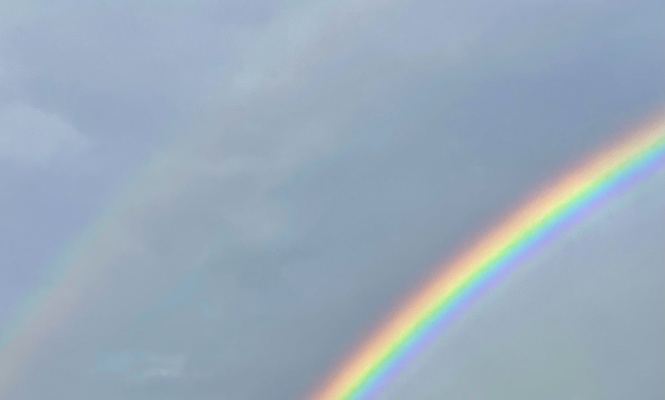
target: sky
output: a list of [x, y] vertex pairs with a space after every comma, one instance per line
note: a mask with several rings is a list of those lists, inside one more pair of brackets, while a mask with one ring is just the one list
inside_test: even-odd
[[[0, 334], [12, 356], [0, 361], [0, 371], [13, 371], [2, 400], [34, 400], [48, 398], [116, 400], [298, 399], [308, 395], [368, 333], [441, 263], [515, 207], [528, 194], [658, 111], [665, 105], [665, 4], [658, 0], [457, 0], [187, 1], [24, 1], [1, 2], [0, 17]], [[657, 399], [665, 395], [662, 377], [665, 370], [662, 222], [665, 212], [662, 170], [625, 197], [607, 207], [491, 293], [424, 352], [379, 396], [383, 399]]]

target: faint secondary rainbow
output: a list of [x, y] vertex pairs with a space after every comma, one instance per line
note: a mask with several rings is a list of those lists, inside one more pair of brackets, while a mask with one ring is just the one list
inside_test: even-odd
[[596, 206], [634, 182], [658, 169], [665, 162], [665, 119], [660, 119], [639, 129], [623, 141], [601, 152], [582, 165], [536, 193], [501, 224], [488, 232], [449, 263], [445, 264], [440, 272], [413, 296], [352, 354], [320, 389], [310, 397], [314, 400], [365, 399], [374, 395], [424, 346], [456, 315], [487, 289], [490, 283], [579, 220]]

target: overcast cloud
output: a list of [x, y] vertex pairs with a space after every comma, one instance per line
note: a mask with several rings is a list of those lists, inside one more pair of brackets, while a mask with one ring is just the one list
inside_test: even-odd
[[[665, 6], [662, 1], [468, 1], [283, 1], [233, 0], [180, 2], [85, 2], [66, 0], [5, 3], [0, 7], [0, 285], [0, 338], [12, 334], [27, 301], [36, 301], [36, 313], [0, 353], [0, 395], [10, 400], [66, 399], [295, 399], [304, 397], [416, 285], [463, 244], [516, 206], [522, 197], [655, 112], [662, 112], [665, 95]], [[663, 176], [661, 172], [512, 277], [418, 358], [382, 395], [387, 399], [663, 398], [663, 263]]]

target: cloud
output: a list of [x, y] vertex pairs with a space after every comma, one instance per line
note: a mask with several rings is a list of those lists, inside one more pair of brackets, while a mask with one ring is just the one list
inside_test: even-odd
[[133, 373], [132, 380], [141, 383], [158, 379], [180, 379], [184, 371], [186, 359], [184, 355], [147, 354], [143, 354], [136, 371]]
[[124, 350], [105, 355], [99, 360], [98, 365], [90, 372], [93, 376], [110, 378], [116, 381], [131, 384], [141, 385], [160, 380], [167, 380], [186, 379], [188, 375], [186, 371], [186, 356], [181, 354], [165, 354], [153, 353], [142, 351], [132, 351]]
[[87, 138], [81, 134], [78, 130], [59, 115], [55, 113], [46, 112], [27, 104], [20, 102], [13, 102], [0, 108], [0, 161], [15, 163], [22, 166], [28, 166], [45, 167], [52, 163], [62, 159], [75, 156], [86, 150], [89, 145]]

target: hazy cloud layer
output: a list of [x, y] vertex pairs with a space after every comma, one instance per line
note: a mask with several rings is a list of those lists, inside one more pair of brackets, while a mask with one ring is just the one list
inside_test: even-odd
[[62, 157], [71, 157], [84, 150], [87, 144], [84, 136], [71, 125], [56, 114], [50, 114], [25, 104], [16, 103], [5, 106], [0, 112], [0, 160], [16, 163], [28, 166], [46, 166], [56, 159]]
[[[0, 145], [0, 160], [39, 160], [43, 173], [16, 166], [0, 174], [0, 184], [9, 194], [0, 201], [0, 215], [7, 223], [0, 232], [3, 304], [13, 304], [48, 281], [49, 259], [64, 259], [62, 285], [56, 285], [42, 313], [67, 311], [52, 331], [37, 332], [34, 324], [12, 344], [12, 355], [30, 351], [29, 363], [6, 395], [12, 400], [52, 397], [78, 399], [290, 399], [302, 397], [440, 260], [452, 256], [466, 240], [492, 224], [530, 191], [659, 108], [665, 99], [663, 3], [654, 1], [503, 1], [419, 1], [269, 2], [227, 0], [193, 2], [190, 8], [175, 2], [119, 2], [105, 6], [69, 1], [6, 6], [1, 31]], [[654, 316], [663, 314], [657, 291], [650, 283], [663, 259], [657, 222], [661, 217], [662, 191], [650, 189], [615, 215], [606, 216], [559, 248], [530, 276], [512, 282], [448, 335], [387, 393], [387, 398], [541, 398], [535, 388], [505, 387], [522, 373], [571, 390], [560, 396], [588, 396], [622, 392], [646, 399], [663, 393], [658, 381], [625, 373], [609, 364], [631, 363], [658, 343]], [[609, 332], [604, 341], [590, 339], [600, 331], [588, 316], [598, 315]], [[663, 359], [650, 358], [641, 364], [650, 371], [663, 371]], [[633, 299], [621, 308], [618, 286]], [[639, 333], [622, 331], [624, 322], [640, 327]], [[602, 285], [595, 284], [605, 272], [612, 273]], [[0, 308], [3, 319], [17, 308]], [[481, 390], [475, 379], [491, 382]], [[626, 270], [638, 262], [641, 273]], [[622, 345], [625, 353], [607, 350]]]

